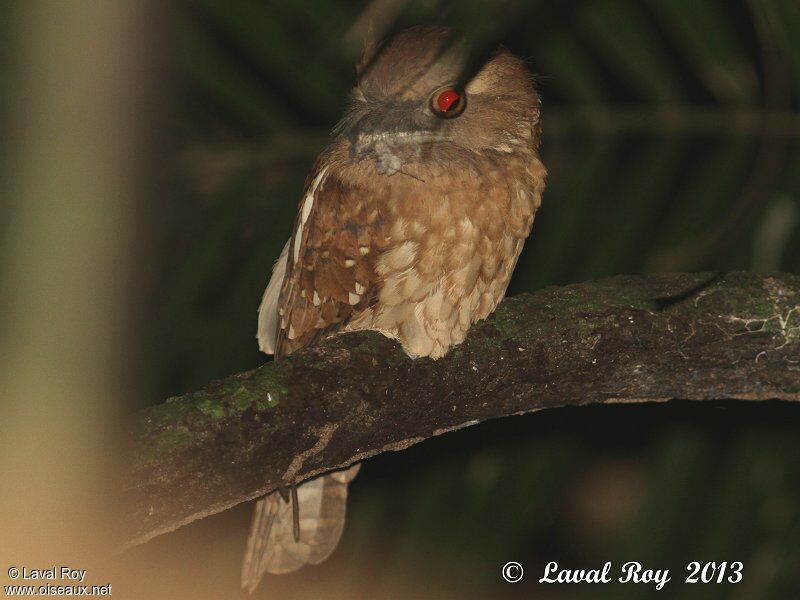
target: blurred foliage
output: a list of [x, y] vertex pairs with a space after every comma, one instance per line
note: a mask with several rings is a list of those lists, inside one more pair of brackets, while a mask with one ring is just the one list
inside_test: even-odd
[[[543, 158], [550, 172], [545, 199], [509, 293], [621, 273], [661, 270], [746, 269], [800, 271], [800, 4], [795, 0], [599, 0], [570, 2], [393, 0], [347, 1], [182, 0], [175, 5], [169, 30], [173, 43], [169, 82], [178, 98], [168, 119], [175, 159], [167, 168], [160, 274], [152, 289], [150, 361], [164, 393], [177, 392], [262, 362], [255, 343], [256, 310], [273, 263], [288, 236], [304, 178], [342, 110], [362, 41], [370, 27], [379, 35], [420, 23], [453, 24], [478, 49], [502, 43], [530, 62], [543, 98]], [[589, 569], [606, 561], [641, 560], [654, 568], [673, 567], [673, 583], [660, 595], [670, 597], [787, 598], [800, 592], [800, 536], [798, 470], [797, 411], [774, 406], [697, 408], [679, 403], [668, 407], [583, 409], [488, 426], [401, 455], [371, 460], [352, 489], [352, 511], [342, 548], [327, 565], [297, 576], [297, 586], [363, 567], [381, 578], [352, 584], [354, 595], [382, 596], [402, 581], [430, 582], [430, 596], [518, 597], [519, 588], [499, 585], [499, 568], [507, 559], [524, 562], [531, 581], [549, 559]], [[689, 561], [745, 561], [745, 582], [739, 586], [686, 586], [677, 582]], [[530, 586], [522, 589], [548, 597], [648, 598], [654, 591], [642, 586], [591, 588]], [[244, 536], [244, 521], [234, 531]]]

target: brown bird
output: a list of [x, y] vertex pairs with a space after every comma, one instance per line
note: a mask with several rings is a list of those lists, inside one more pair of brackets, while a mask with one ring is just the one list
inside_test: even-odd
[[[399, 34], [380, 47], [366, 49], [357, 71], [359, 79], [330, 146], [322, 152], [305, 184], [292, 235], [276, 263], [259, 310], [258, 337], [261, 350], [278, 358], [330, 335], [353, 330], [375, 330], [399, 341], [410, 356], [438, 358], [464, 339], [471, 324], [488, 316], [502, 298], [542, 197], [546, 171], [539, 158], [540, 100], [524, 62], [501, 48], [462, 86], [460, 79], [465, 66], [464, 48], [451, 42], [447, 29], [415, 28]], [[252, 591], [264, 573], [286, 573], [325, 560], [335, 548], [343, 530], [348, 482], [356, 475], [359, 465], [302, 483], [291, 496], [274, 492], [257, 502], [242, 572], [242, 586]]]

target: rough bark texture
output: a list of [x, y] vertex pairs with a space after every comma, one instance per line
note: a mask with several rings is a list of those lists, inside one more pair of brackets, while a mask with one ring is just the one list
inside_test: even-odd
[[372, 332], [341, 335], [274, 363], [218, 381], [140, 413], [131, 432], [132, 453], [123, 491], [131, 502], [123, 537], [130, 546], [274, 490], [389, 450], [401, 450], [426, 438], [493, 418], [525, 413], [545, 408], [601, 402], [636, 402], [681, 399], [800, 400], [800, 276], [784, 274], [769, 276], [735, 272], [723, 276], [675, 274], [644, 277], [621, 277], [543, 290], [506, 300], [491, 318], [473, 328], [466, 342], [441, 360], [409, 359], [396, 343]]

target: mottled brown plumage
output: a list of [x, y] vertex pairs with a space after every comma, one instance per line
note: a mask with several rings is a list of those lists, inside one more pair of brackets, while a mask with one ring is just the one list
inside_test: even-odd
[[[445, 29], [420, 28], [401, 33], [380, 49], [368, 52], [358, 69], [360, 76], [348, 109], [335, 132], [333, 143], [322, 153], [306, 183], [292, 235], [278, 263], [259, 310], [260, 348], [279, 357], [336, 332], [371, 329], [397, 339], [409, 355], [438, 358], [464, 339], [470, 325], [491, 313], [502, 298], [541, 199], [546, 172], [539, 158], [539, 99], [524, 63], [501, 49], [462, 87], [458, 86], [463, 63], [461, 48], [450, 44]], [[331, 536], [318, 527], [314, 541], [290, 539], [288, 524], [275, 517], [281, 501], [276, 494], [260, 502], [242, 580], [252, 590], [263, 571], [286, 572], [331, 553], [341, 532], [347, 487], [340, 474], [339, 481], [327, 506], [323, 495], [319, 499]], [[457, 95], [461, 113], [451, 118], [437, 110], [436, 99], [443, 89]]]

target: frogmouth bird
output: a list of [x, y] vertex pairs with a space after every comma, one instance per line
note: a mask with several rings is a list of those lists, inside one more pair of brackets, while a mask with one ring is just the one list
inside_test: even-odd
[[[505, 49], [499, 49], [464, 82], [466, 53], [444, 28], [413, 28], [364, 51], [347, 110], [333, 132], [331, 144], [320, 154], [306, 183], [291, 235], [278, 259], [260, 305], [257, 336], [261, 350], [278, 358], [335, 333], [372, 329], [397, 340], [409, 356], [438, 358], [463, 341], [471, 324], [488, 316], [502, 298], [542, 197], [546, 173], [538, 154], [540, 139], [540, 100], [526, 65]], [[343, 530], [348, 484], [359, 470], [357, 465], [301, 483], [291, 494], [275, 492], [257, 501], [242, 572], [242, 586], [252, 591], [264, 573], [286, 573], [325, 560], [335, 548]]]

